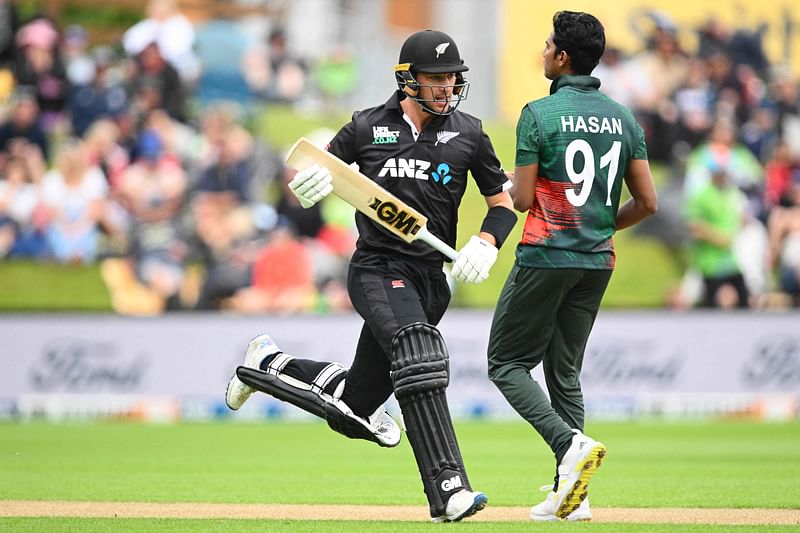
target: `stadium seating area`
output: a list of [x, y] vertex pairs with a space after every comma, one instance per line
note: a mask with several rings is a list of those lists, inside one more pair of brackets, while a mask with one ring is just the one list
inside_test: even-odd
[[697, 46], [692, 50], [682, 47], [678, 36], [693, 30], [680, 27], [664, 13], [652, 12], [652, 30], [641, 52], [627, 56], [611, 46], [595, 73], [603, 82], [601, 89], [632, 109], [645, 129], [650, 160], [668, 167], [667, 177], [659, 191], [660, 212], [641, 226], [638, 233], [656, 237], [666, 246], [685, 275], [681, 284], [667, 297], [667, 304], [681, 308], [697, 305], [708, 307], [773, 307], [800, 304], [800, 265], [795, 249], [800, 238], [800, 146], [796, 134], [800, 121], [799, 87], [788, 66], [771, 63], [764, 52], [762, 32], [728, 26], [714, 16], [695, 29]]
[[[1, 3], [0, 56], [0, 259], [98, 266], [115, 310], [127, 314], [155, 314], [174, 309], [227, 309], [246, 312], [349, 309], [343, 286], [345, 266], [354, 242], [352, 223], [335, 204], [312, 210], [301, 210], [284, 186], [292, 173], [283, 166], [280, 148], [258, 134], [253, 118], [275, 105], [302, 106], [325, 90], [337, 98], [349, 85], [326, 86], [325, 65], [294, 56], [281, 17], [271, 2], [249, 5], [226, 2], [150, 0], [139, 21], [101, 43], [82, 26], [59, 24], [65, 2], [46, 2], [42, 14], [22, 17], [12, 3]], [[635, 232], [659, 241], [684, 278], [662, 298], [666, 307], [790, 307], [800, 305], [800, 105], [798, 83], [789, 69], [769, 62], [757, 32], [729, 27], [712, 17], [697, 30], [697, 49], [682, 49], [676, 24], [664, 15], [653, 16], [653, 28], [640, 52], [627, 54], [610, 45], [596, 73], [609, 95], [632, 108], [645, 130], [652, 162], [667, 176], [660, 185], [660, 212]], [[256, 13], [272, 20], [262, 42], [255, 42], [234, 22], [236, 17]], [[301, 266], [284, 274], [274, 265], [288, 261]], [[316, 135], [322, 144], [334, 133], [327, 130]], [[134, 10], [139, 3], [125, 1], [120, 6]], [[91, 0], [69, 3], [87, 8]]]
[[[0, 257], [6, 260], [30, 260], [67, 265], [98, 265], [115, 310], [126, 314], [154, 314], [173, 309], [239, 309], [246, 311], [336, 309], [350, 307], [340, 288], [344, 265], [354, 244], [350, 226], [324, 220], [320, 209], [302, 210], [283, 186], [290, 174], [277, 150], [245, 128], [248, 113], [267, 104], [295, 102], [307, 83], [307, 65], [287, 53], [285, 32], [275, 23], [263, 45], [253, 44], [236, 24], [213, 18], [222, 15], [271, 14], [268, 8], [208, 2], [177, 3], [170, 0], [151, 0], [141, 20], [125, 30], [114, 43], [92, 44], [86, 30], [77, 24], [62, 28], [55, 22], [64, 4], [47, 5], [48, 11], [23, 21], [12, 3], [3, 3], [6, 41], [0, 56], [0, 176]], [[267, 273], [267, 260], [284, 262], [292, 273], [306, 272], [300, 279]], [[301, 280], [305, 298], [295, 298]]]

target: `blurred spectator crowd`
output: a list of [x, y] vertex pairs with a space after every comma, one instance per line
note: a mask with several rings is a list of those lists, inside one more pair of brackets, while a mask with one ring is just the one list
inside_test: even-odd
[[[128, 29], [117, 44], [93, 46], [81, 26], [60, 27], [43, 15], [22, 22], [12, 2], [0, 0], [0, 257], [71, 263], [98, 263], [115, 311], [132, 314], [153, 314], [174, 309], [230, 309], [244, 312], [338, 310], [350, 307], [345, 288], [346, 265], [355, 243], [351, 209], [332, 200], [309, 210], [301, 209], [285, 186], [293, 173], [283, 165], [283, 155], [248, 130], [252, 103], [295, 103], [307, 96], [313, 77], [322, 104], [333, 106], [351, 90], [356, 76], [352, 57], [338, 49], [311, 71], [306, 61], [291, 54], [286, 34], [277, 23], [256, 47], [230, 20], [215, 20], [197, 27], [179, 12], [175, 0], [149, 0], [145, 18]], [[629, 56], [610, 45], [597, 71], [604, 92], [633, 109], [645, 131], [650, 157], [656, 167], [666, 169], [659, 185], [660, 210], [636, 231], [662, 241], [684, 278], [665, 299], [672, 307], [800, 307], [800, 86], [788, 68], [768, 62], [762, 46], [763, 29], [729, 28], [713, 17], [699, 28], [680, 28], [662, 13], [651, 13], [645, 49]], [[695, 32], [696, 50], [683, 49], [680, 35]], [[323, 146], [334, 134], [324, 130], [313, 135]]]
[[[767, 60], [762, 44], [765, 28], [730, 28], [713, 16], [698, 28], [680, 28], [664, 13], [650, 12], [645, 50], [629, 56], [609, 46], [595, 74], [602, 80], [601, 90], [632, 109], [644, 128], [651, 161], [668, 170], [660, 189], [659, 213], [638, 230], [663, 242], [680, 270], [685, 273], [682, 282], [668, 296], [669, 305], [680, 308], [692, 306], [738, 308], [800, 306], [800, 104], [798, 83], [787, 66], [774, 64]], [[695, 50], [682, 49], [680, 36], [693, 31], [697, 45]]]
[[[0, 2], [0, 258], [21, 258], [70, 264], [98, 262], [115, 310], [127, 314], [153, 314], [176, 309], [226, 309], [250, 312], [282, 312], [347, 309], [349, 304], [343, 282], [355, 239], [351, 218], [333, 203], [302, 210], [286, 187], [293, 174], [283, 163], [283, 154], [254, 136], [246, 127], [247, 103], [252, 97], [267, 102], [292, 102], [301, 95], [307, 81], [307, 65], [287, 53], [285, 32], [275, 26], [263, 46], [248, 54], [227, 21], [216, 21], [197, 29], [170, 0], [150, 0], [145, 19], [129, 28], [115, 46], [91, 46], [86, 31], [78, 26], [60, 27], [43, 15], [21, 22], [12, 2]], [[318, 132], [317, 141], [326, 144], [334, 132]]]

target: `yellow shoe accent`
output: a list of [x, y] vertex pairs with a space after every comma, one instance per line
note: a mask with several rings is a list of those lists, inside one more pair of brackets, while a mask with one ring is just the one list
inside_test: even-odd
[[606, 446], [596, 441], [594, 446], [590, 452], [583, 461], [577, 464], [574, 471], [580, 473], [578, 479], [569, 490], [555, 514], [558, 518], [565, 519], [574, 511], [580, 507], [581, 503], [588, 495], [588, 485], [591, 478], [601, 465], [606, 455], [607, 451]]

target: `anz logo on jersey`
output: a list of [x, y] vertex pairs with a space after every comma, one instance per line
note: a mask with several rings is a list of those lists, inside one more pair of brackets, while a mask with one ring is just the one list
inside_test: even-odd
[[452, 178], [450, 171], [449, 163], [440, 163], [429, 176], [428, 171], [432, 168], [432, 163], [428, 161], [410, 158], [389, 158], [378, 173], [378, 177], [383, 177], [410, 178], [428, 181], [431, 176], [434, 182], [447, 185]]
[[446, 163], [440, 163], [437, 167], [436, 171], [432, 172], [432, 176], [435, 182], [439, 183], [440, 182], [445, 185], [453, 178], [450, 174], [450, 166]]

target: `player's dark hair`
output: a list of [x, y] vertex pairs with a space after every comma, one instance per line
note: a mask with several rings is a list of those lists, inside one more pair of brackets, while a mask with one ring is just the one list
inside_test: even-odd
[[573, 72], [579, 75], [589, 75], [598, 64], [604, 52], [606, 40], [603, 26], [597, 18], [590, 14], [582, 12], [560, 11], [553, 15], [553, 41], [556, 47], [556, 54], [563, 50], [568, 54]]

